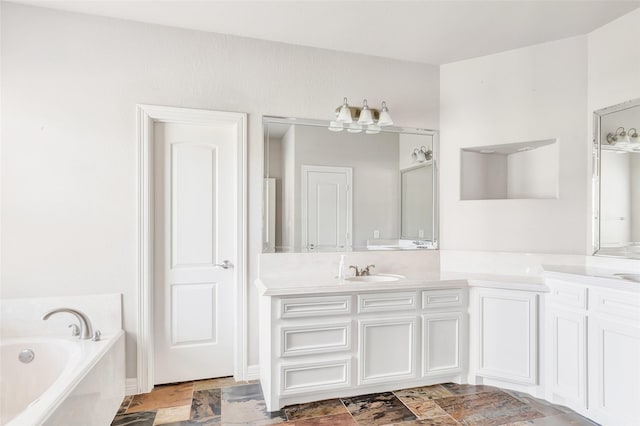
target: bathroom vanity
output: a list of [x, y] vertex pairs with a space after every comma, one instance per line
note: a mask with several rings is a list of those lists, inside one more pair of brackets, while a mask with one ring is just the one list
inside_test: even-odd
[[494, 385], [524, 392], [568, 407], [602, 424], [633, 425], [637, 418], [635, 405], [640, 397], [640, 284], [612, 275], [612, 271], [583, 267], [545, 266], [544, 277], [487, 275], [467, 273], [425, 272], [421, 279], [373, 282], [353, 282], [327, 278], [264, 278], [256, 283], [262, 294], [260, 301], [260, 376], [268, 411], [292, 404], [450, 382]]
[[[640, 400], [640, 282], [621, 279], [610, 271], [596, 268], [554, 266], [545, 268], [546, 281], [551, 290], [548, 296], [549, 301], [545, 314], [547, 325], [548, 386], [546, 399], [552, 402], [565, 405], [602, 424], [613, 425], [638, 425], [637, 405]], [[640, 268], [634, 276], [640, 278]], [[635, 274], [623, 274], [632, 279]]]
[[448, 381], [460, 381], [466, 369], [467, 313], [468, 290], [465, 282], [452, 280], [445, 282], [424, 282], [348, 283], [319, 286], [311, 292], [300, 293], [300, 288], [279, 286], [275, 283], [261, 282], [263, 289], [260, 308], [260, 321], [261, 379], [268, 410], [276, 410], [285, 405], [342, 396], [356, 395]]
[[[546, 288], [538, 279], [498, 277], [468, 279], [456, 274], [430, 273], [424, 279], [377, 282], [340, 282], [336, 279], [261, 279], [257, 284], [262, 294], [260, 302], [260, 377], [268, 410], [275, 410], [290, 404], [448, 382], [467, 383], [473, 370], [472, 382], [482, 382], [481, 377], [501, 379], [526, 386], [538, 384], [537, 360], [538, 346], [538, 305]], [[469, 341], [474, 345], [470, 360]], [[501, 350], [511, 345], [517, 349]]]

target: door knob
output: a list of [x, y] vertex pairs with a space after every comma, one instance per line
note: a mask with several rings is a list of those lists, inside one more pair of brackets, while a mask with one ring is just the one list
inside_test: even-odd
[[224, 269], [228, 269], [233, 266], [229, 260], [225, 260], [220, 264], [216, 264], [212, 265], [215, 267], [219, 267]]

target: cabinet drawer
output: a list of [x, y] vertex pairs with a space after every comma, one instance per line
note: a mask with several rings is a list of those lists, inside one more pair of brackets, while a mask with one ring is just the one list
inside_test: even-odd
[[280, 318], [292, 318], [307, 317], [327, 315], [339, 315], [351, 313], [351, 296], [319, 296], [315, 297], [293, 298], [280, 299]]
[[358, 295], [358, 312], [363, 313], [372, 312], [391, 311], [411, 309], [415, 309], [416, 305], [416, 292], [412, 291], [407, 292], [377, 293]]
[[281, 357], [291, 356], [350, 350], [351, 323], [336, 323], [334, 324], [290, 327], [281, 327]]
[[422, 291], [422, 309], [446, 308], [453, 307], [463, 306], [464, 302], [464, 290], [459, 288], [457, 289], [432, 290]]
[[284, 395], [315, 392], [326, 389], [333, 389], [351, 386], [351, 358], [332, 361], [326, 361], [314, 363], [280, 365], [281, 393]]
[[581, 309], [587, 309], [587, 287], [580, 285], [570, 284], [565, 282], [553, 280], [549, 280], [548, 284], [551, 290], [549, 297], [552, 303], [559, 305]]
[[601, 289], [591, 289], [590, 305], [589, 308], [591, 312], [599, 313], [622, 317], [636, 320], [640, 319], [640, 295], [633, 293]]

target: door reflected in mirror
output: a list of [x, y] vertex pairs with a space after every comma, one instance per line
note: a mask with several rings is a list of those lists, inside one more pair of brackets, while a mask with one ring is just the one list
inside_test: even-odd
[[[264, 149], [263, 252], [341, 251], [377, 249], [437, 248], [437, 225], [435, 212], [434, 131], [388, 127], [374, 134], [329, 131], [329, 121], [265, 117], [263, 121], [265, 138]], [[425, 151], [421, 156], [413, 155], [416, 149]]]
[[635, 129], [640, 128], [640, 99], [639, 99], [594, 112], [595, 136], [594, 156], [596, 163], [594, 174], [594, 254], [600, 255], [633, 258], [640, 259], [640, 139]]

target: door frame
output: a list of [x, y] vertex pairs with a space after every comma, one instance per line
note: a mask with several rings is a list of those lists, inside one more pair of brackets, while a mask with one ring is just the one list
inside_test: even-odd
[[344, 246], [348, 247], [352, 246], [353, 236], [352, 221], [353, 223], [353, 193], [352, 189], [353, 173], [353, 167], [347, 167], [331, 166], [305, 165], [301, 165], [301, 213], [300, 217], [301, 239], [301, 248], [307, 248], [308, 244], [308, 233], [307, 229], [308, 213], [308, 198], [307, 187], [308, 175], [310, 172], [343, 173], [347, 174], [347, 187], [346, 206], [348, 213], [346, 228], [349, 237]]
[[236, 126], [239, 144], [237, 154], [237, 193], [239, 218], [236, 233], [238, 243], [235, 266], [234, 304], [235, 308], [234, 323], [234, 379], [239, 380], [247, 380], [247, 346], [248, 342], [247, 317], [247, 233], [247, 113], [239, 113], [139, 104], [136, 107], [137, 123], [137, 163], [136, 167], [137, 185], [137, 283], [136, 287], [137, 301], [137, 378], [137, 393], [151, 392], [154, 385], [154, 342], [153, 291], [154, 279], [153, 275], [154, 211], [154, 160], [154, 140], [153, 129], [156, 122], [203, 125], [215, 122], [226, 121]]

